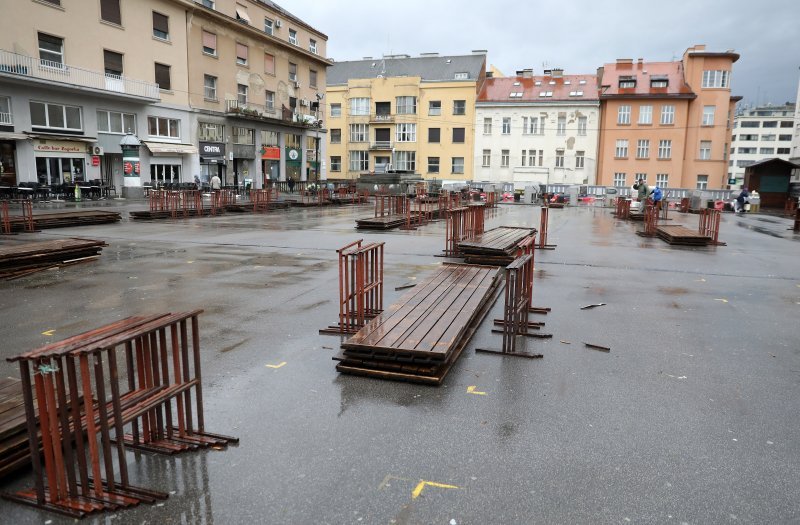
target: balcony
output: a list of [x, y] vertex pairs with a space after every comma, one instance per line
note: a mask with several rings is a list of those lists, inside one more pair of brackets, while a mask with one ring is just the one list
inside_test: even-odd
[[393, 147], [393, 143], [390, 141], [378, 141], [370, 143], [369, 150], [379, 150], [384, 151], [388, 150], [390, 151]]
[[0, 76], [5, 78], [75, 89], [83, 91], [91, 91], [96, 93], [152, 102], [160, 102], [160, 92], [157, 84], [115, 75], [108, 75], [103, 72], [90, 70], [82, 68], [35, 58], [0, 49]]
[[370, 115], [370, 123], [390, 123], [394, 122], [394, 116], [390, 114], [385, 114], [374, 114]]
[[4, 125], [8, 126], [13, 125], [13, 117], [11, 113], [10, 112], [8, 113], [0, 112], [0, 125]]
[[226, 113], [230, 115], [234, 115], [246, 118], [260, 120], [268, 119], [273, 120], [279, 120], [285, 123], [291, 123], [306, 127], [318, 127], [319, 120], [312, 115], [303, 114], [284, 107], [282, 111], [273, 107], [251, 103], [243, 103], [238, 100], [232, 99], [226, 100]]

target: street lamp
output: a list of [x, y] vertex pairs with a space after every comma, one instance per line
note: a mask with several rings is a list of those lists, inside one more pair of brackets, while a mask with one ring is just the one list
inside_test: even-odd
[[316, 182], [317, 192], [321, 191], [320, 184], [320, 163], [319, 159], [320, 141], [320, 136], [319, 131], [323, 123], [319, 119], [319, 113], [321, 101], [324, 97], [324, 93], [316, 92], [317, 105], [315, 118], [316, 117], [315, 125], [316, 129], [315, 152], [315, 158]]

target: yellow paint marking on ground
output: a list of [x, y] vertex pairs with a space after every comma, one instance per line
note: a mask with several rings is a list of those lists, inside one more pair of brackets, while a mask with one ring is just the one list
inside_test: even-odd
[[486, 392], [476, 391], [477, 386], [468, 386], [467, 389], [467, 393], [477, 395], [487, 395], [487, 393]]
[[440, 483], [432, 482], [421, 480], [414, 489], [412, 493], [412, 499], [415, 499], [420, 496], [423, 490], [427, 486], [445, 489], [459, 489], [460, 487]]
[[715, 301], [724, 302], [722, 303], [727, 303], [730, 302], [726, 299], [722, 298], [717, 298], [719, 299], [715, 299]]
[[410, 479], [406, 478], [402, 478], [391, 475], [387, 475], [378, 487], [378, 491], [383, 490], [389, 486], [390, 482], [390, 481], [394, 480], [403, 481], [413, 481]]
[[268, 364], [264, 366], [270, 368], [274, 369], [278, 369], [286, 365], [287, 364], [285, 361], [276, 365], [272, 365]]
[[187, 264], [193, 264], [194, 261], [187, 261]]
[[50, 330], [49, 330], [42, 332], [42, 335], [48, 336], [52, 336], [56, 330], [52, 329]]

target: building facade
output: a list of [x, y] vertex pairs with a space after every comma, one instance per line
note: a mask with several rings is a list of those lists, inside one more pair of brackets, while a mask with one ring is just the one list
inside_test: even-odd
[[476, 103], [475, 138], [475, 181], [499, 183], [512, 183], [518, 188], [542, 184], [594, 184], [596, 179], [596, 167], [600, 117], [596, 75], [564, 75], [561, 69], [546, 70], [542, 76], [534, 76], [531, 69], [519, 71], [515, 77], [487, 78], [483, 84]]
[[[8, 10], [0, 22], [0, 185], [30, 182], [53, 186], [100, 179], [119, 190], [136, 188], [151, 182], [192, 182], [196, 175], [212, 173], [212, 164], [230, 185], [248, 178], [258, 187], [263, 180], [263, 156], [270, 155], [279, 163], [268, 172], [281, 179], [291, 172], [304, 180], [313, 168], [308, 148], [323, 131], [318, 125], [320, 113], [299, 101], [315, 100], [317, 91], [312, 85], [303, 90], [300, 83], [281, 89], [288, 82], [292, 63], [299, 78], [317, 70], [317, 85], [324, 86], [326, 37], [270, 1], [228, 0], [193, 2], [186, 0], [100, 0], [92, 3], [79, 0], [24, 0], [24, 9]], [[120, 142], [130, 132], [142, 142], [137, 162], [123, 162]], [[251, 103], [265, 101], [271, 90], [287, 109], [276, 114], [251, 108]], [[283, 144], [296, 146], [297, 166], [295, 173], [284, 161], [291, 153], [277, 150]], [[217, 31], [218, 43], [211, 51], [205, 47], [203, 31]], [[203, 81], [208, 75], [217, 78], [217, 91], [212, 93]], [[267, 75], [267, 53], [273, 53], [273, 75]], [[272, 20], [275, 33], [269, 35], [267, 21]], [[218, 124], [217, 128], [201, 128], [204, 122]], [[251, 66], [249, 56], [241, 57], [243, 50], [253, 52]], [[241, 99], [241, 86], [246, 86], [248, 91]]]
[[745, 110], [734, 117], [728, 172], [729, 183], [737, 188], [744, 183], [745, 168], [762, 160], [777, 158], [784, 160], [789, 160], [791, 156], [791, 146], [793, 138], [795, 111], [795, 105], [786, 105], [782, 106], [765, 106]]
[[606, 64], [598, 70], [602, 118], [601, 122], [598, 171], [598, 184], [610, 186], [631, 186], [638, 178], [645, 178], [649, 184], [675, 188], [722, 189], [727, 187], [728, 152], [731, 139], [731, 121], [735, 104], [741, 98], [730, 96], [730, 83], [732, 65], [740, 56], [732, 52], [713, 53], [705, 51], [705, 46], [700, 45], [687, 49], [680, 61], [664, 62], [649, 62], [620, 59], [611, 64]]
[[[791, 149], [790, 161], [796, 164], [800, 165], [800, 83], [798, 86], [797, 97], [795, 105], [795, 112], [793, 134]], [[793, 181], [800, 182], [800, 169], [794, 170]]]
[[375, 59], [335, 63], [328, 71], [327, 97], [329, 113], [328, 129], [329, 178], [354, 179], [366, 173], [388, 169], [417, 173], [427, 179], [466, 181], [473, 179], [474, 115], [477, 92], [484, 78], [486, 63], [485, 51], [478, 51], [471, 55], [443, 56], [432, 53], [413, 58], [407, 55], [396, 55]]

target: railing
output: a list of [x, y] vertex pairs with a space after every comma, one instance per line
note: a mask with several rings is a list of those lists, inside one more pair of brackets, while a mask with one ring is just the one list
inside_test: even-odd
[[280, 119], [281, 117], [280, 112], [273, 107], [250, 103], [243, 103], [237, 100], [230, 100], [226, 100], [226, 112], [231, 113], [243, 114], [244, 115], [265, 118]]
[[114, 92], [135, 96], [160, 100], [159, 88], [157, 84], [116, 75], [108, 75], [102, 72], [91, 70], [27, 56], [4, 50], [0, 50], [0, 75], [12, 75], [33, 78], [55, 83], [70, 84], [82, 87]]
[[3, 125], [12, 125], [13, 123], [13, 118], [11, 113], [6, 113], [0, 112], [0, 124]]
[[391, 150], [393, 146], [391, 141], [377, 141], [370, 144], [370, 149], [373, 150]]

